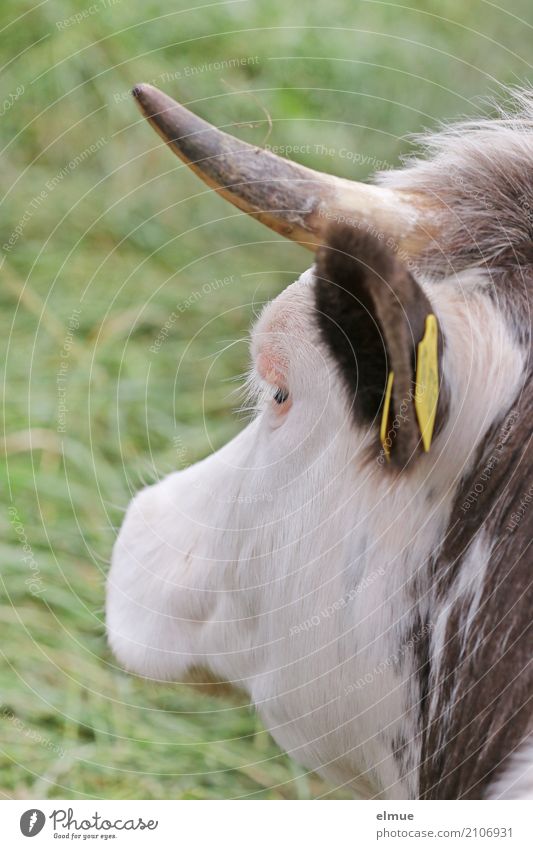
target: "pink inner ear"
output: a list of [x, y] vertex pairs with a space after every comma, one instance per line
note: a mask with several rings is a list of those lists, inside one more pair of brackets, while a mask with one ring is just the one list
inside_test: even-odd
[[269, 346], [265, 346], [266, 350], [264, 349], [260, 352], [257, 358], [256, 368], [261, 378], [271, 385], [286, 388], [286, 371], [284, 359], [280, 355], [275, 353]]

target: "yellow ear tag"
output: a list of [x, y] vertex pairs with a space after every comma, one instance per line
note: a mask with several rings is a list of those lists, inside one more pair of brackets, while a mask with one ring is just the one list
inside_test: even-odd
[[390, 460], [390, 447], [387, 442], [388, 432], [388, 425], [391, 399], [394, 376], [394, 372], [390, 371], [388, 376], [384, 399], [380, 432], [380, 438], [383, 450], [388, 462]]
[[438, 327], [435, 315], [430, 314], [426, 317], [424, 337], [418, 345], [417, 354], [416, 383], [415, 394], [415, 407], [425, 452], [429, 451], [432, 439], [436, 416], [439, 392], [438, 353]]

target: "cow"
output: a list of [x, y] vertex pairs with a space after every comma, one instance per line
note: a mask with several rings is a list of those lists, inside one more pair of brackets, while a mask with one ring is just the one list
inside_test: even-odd
[[109, 645], [121, 666], [152, 680], [183, 681], [195, 670], [206, 669], [213, 678], [244, 690], [274, 739], [295, 761], [360, 797], [379, 799], [532, 799], [533, 753], [531, 699], [531, 541], [533, 500], [531, 318], [533, 272], [533, 94], [518, 90], [513, 106], [495, 115], [444, 126], [421, 140], [422, 152], [365, 185], [316, 172], [221, 132], [151, 85], [139, 84], [132, 92], [144, 116], [177, 155], [214, 190], [245, 212], [315, 253], [312, 267], [264, 308], [250, 334], [251, 369], [247, 387], [255, 413], [243, 431], [216, 453], [139, 491], [131, 501], [114, 547], [107, 585], [106, 616]]

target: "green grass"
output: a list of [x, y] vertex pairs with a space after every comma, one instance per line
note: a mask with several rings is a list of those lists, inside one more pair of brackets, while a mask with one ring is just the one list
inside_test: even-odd
[[[234, 132], [255, 143], [306, 145], [301, 162], [348, 177], [365, 178], [377, 159], [393, 166], [412, 147], [405, 135], [446, 118], [476, 112], [475, 97], [499, 93], [499, 84], [525, 83], [530, 76], [531, 12], [529, 0], [515, 0], [506, 11], [479, 0], [428, 0], [414, 8], [395, 3], [330, 0], [326, 3], [236, 2], [186, 9], [191, 3], [92, 3], [53, 0], [39, 4], [4, 0], [1, 7], [2, 97], [9, 98], [1, 109], [1, 247], [24, 218], [21, 232], [10, 250], [1, 249], [1, 339], [5, 376], [5, 434], [2, 472], [0, 648], [0, 792], [4, 797], [225, 798], [302, 798], [344, 795], [290, 762], [275, 746], [247, 705], [182, 686], [155, 686], [118, 670], [105, 645], [103, 622], [104, 581], [116, 528], [132, 492], [161, 473], [197, 460], [238, 432], [234, 378], [246, 369], [246, 331], [258, 306], [281, 290], [310, 260], [305, 250], [279, 240], [211, 194], [163, 148], [124, 94], [136, 81], [151, 80], [217, 124], [239, 124]], [[190, 299], [156, 354], [149, 350], [171, 313]], [[65, 430], [58, 433], [58, 373], [64, 362]], [[250, 60], [241, 67], [205, 68], [206, 64], [244, 57]], [[62, 21], [92, 6], [96, 11], [67, 27]], [[232, 275], [233, 280], [217, 289], [210, 282]]]

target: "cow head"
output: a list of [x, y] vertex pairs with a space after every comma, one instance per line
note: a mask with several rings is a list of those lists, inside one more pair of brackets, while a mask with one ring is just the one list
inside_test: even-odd
[[[251, 334], [251, 374], [248, 388], [258, 412], [239, 435], [215, 454], [140, 491], [131, 503], [115, 545], [107, 590], [107, 625], [110, 645], [124, 668], [149, 678], [180, 681], [197, 666], [246, 690], [276, 740], [301, 763], [368, 792], [398, 797], [416, 794], [416, 775], [394, 757], [393, 740], [411, 740], [416, 760], [421, 662], [417, 646], [429, 642], [427, 615], [431, 602], [430, 564], [438, 553], [459, 483], [487, 432], [514, 400], [525, 355], [500, 283], [509, 245], [488, 249], [487, 223], [474, 219], [467, 181], [480, 174], [479, 152], [473, 147], [453, 196], [443, 158], [453, 158], [453, 144], [437, 153], [433, 173], [424, 162], [388, 178], [389, 186], [363, 186], [313, 172], [237, 141], [206, 124], [148, 85], [134, 91], [145, 115], [170, 145], [201, 177], [239, 207], [316, 252], [314, 265], [264, 309]], [[470, 216], [462, 222], [471, 250], [452, 250], [463, 208]], [[480, 270], [480, 257], [490, 257], [490, 266]]]

